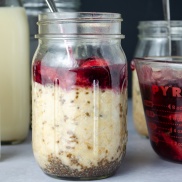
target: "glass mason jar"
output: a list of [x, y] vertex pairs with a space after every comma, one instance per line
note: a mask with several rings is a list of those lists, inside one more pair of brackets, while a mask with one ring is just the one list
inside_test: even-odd
[[[38, 43], [37, 39], [34, 38], [34, 35], [38, 33], [38, 29], [36, 24], [38, 20], [38, 15], [45, 12], [50, 12], [50, 11], [45, 1], [46, 0], [24, 0], [24, 6], [26, 10], [28, 17], [30, 32], [30, 61], [32, 61], [33, 56], [37, 47]], [[75, 12], [79, 10], [80, 4], [80, 0], [54, 0], [54, 1], [59, 12]]]
[[0, 64], [1, 62], [0, 71], [0, 77], [1, 89], [0, 93], [1, 113], [1, 140], [2, 144], [13, 144], [18, 143], [24, 140], [27, 136], [29, 128], [30, 120], [30, 75], [29, 52], [29, 39], [28, 22], [26, 14], [24, 9], [21, 5], [21, 1], [11, 0], [0, 1], [0, 21], [1, 25], [0, 32]]
[[[152, 57], [161, 60], [163, 56], [164, 57], [170, 56], [175, 57], [182, 56], [182, 21], [170, 21], [169, 23], [166, 21], [141, 21], [143, 22], [139, 22], [139, 27], [138, 25], [139, 33], [139, 38], [138, 43], [136, 48], [135, 57], [142, 58]], [[140, 91], [138, 80], [138, 78], [135, 70], [133, 72], [132, 79], [132, 83], [133, 111], [133, 116], [135, 127], [137, 131], [140, 135], [148, 137], [148, 133], [143, 108]]]
[[125, 55], [120, 45], [121, 34], [121, 18], [120, 14], [108, 13], [47, 13], [39, 15], [39, 34], [36, 36], [39, 40], [39, 44], [35, 54], [32, 67], [33, 72], [32, 83], [33, 119], [32, 123], [33, 135], [33, 146], [34, 156], [45, 173], [53, 177], [77, 179], [95, 179], [108, 177], [113, 174], [120, 165], [122, 157], [124, 156], [126, 148], [127, 136], [126, 116], [127, 108], [127, 68]]

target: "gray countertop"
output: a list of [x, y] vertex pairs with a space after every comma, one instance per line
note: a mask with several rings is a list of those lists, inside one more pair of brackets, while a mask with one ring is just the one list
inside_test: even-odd
[[[175, 163], [166, 161], [158, 157], [154, 152], [150, 144], [148, 139], [140, 137], [135, 131], [133, 126], [131, 100], [129, 101], [128, 116], [128, 129], [129, 135], [126, 155], [123, 161], [121, 166], [115, 175], [109, 178], [100, 181], [115, 182], [121, 181], [126, 182], [178, 182], [182, 181], [182, 164]], [[31, 143], [31, 132], [29, 138], [23, 143], [18, 145], [8, 146], [2, 146], [0, 166], [0, 182], [49, 182], [64, 181], [52, 178], [44, 174], [37, 164], [33, 156], [32, 148]]]

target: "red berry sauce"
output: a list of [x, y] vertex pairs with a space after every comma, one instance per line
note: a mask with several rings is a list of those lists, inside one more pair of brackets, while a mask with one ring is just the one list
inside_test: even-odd
[[33, 66], [33, 77], [34, 81], [43, 85], [50, 84], [58, 85], [64, 89], [71, 89], [75, 87], [75, 86], [84, 87], [93, 87], [93, 82], [98, 83], [99, 87], [102, 89], [113, 89], [120, 90], [126, 87], [127, 85], [127, 73], [126, 64], [119, 64], [111, 65], [106, 61], [102, 59], [98, 58], [89, 58], [85, 60], [79, 60], [78, 63], [79, 63], [78, 67], [74, 68], [56, 68], [47, 66], [39, 60], [35, 61], [34, 65]]
[[179, 162], [182, 162], [182, 88], [180, 79], [173, 78], [172, 75], [176, 76], [176, 74], [172, 74], [171, 70], [167, 70], [163, 69], [162, 71], [157, 71], [153, 72], [149, 67], [144, 66], [142, 71], [140, 71], [139, 76], [139, 81], [143, 80], [143, 83], [140, 82], [140, 86], [144, 108], [147, 123], [151, 144], [156, 153], [160, 156], [166, 159]]

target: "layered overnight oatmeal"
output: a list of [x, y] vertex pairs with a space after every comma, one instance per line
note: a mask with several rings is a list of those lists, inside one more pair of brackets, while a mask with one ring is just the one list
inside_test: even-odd
[[33, 107], [33, 148], [35, 157], [44, 172], [52, 176], [75, 178], [91, 178], [106, 177], [112, 175], [120, 165], [121, 160], [125, 153], [127, 137], [126, 121], [127, 103], [127, 76], [125, 64], [119, 64], [111, 65], [105, 60], [97, 58], [87, 58], [89, 59], [79, 61], [79, 65], [75, 68], [55, 68], [46, 66], [39, 60], [34, 62], [33, 69], [33, 97], [32, 101]]

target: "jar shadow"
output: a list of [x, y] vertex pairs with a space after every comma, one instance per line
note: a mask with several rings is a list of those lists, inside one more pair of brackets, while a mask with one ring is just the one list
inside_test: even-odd
[[116, 174], [116, 176], [121, 176], [125, 174], [129, 174], [135, 172], [137, 172], [143, 170], [147, 167], [147, 168], [151, 166], [151, 167], [157, 165], [160, 161], [158, 160], [161, 160], [159, 156], [154, 152], [150, 144], [149, 140], [145, 139], [147, 138], [141, 138], [140, 136], [140, 140], [146, 145], [143, 144], [139, 145], [139, 143], [137, 148], [136, 145], [133, 145], [133, 142], [130, 141], [128, 144], [126, 153], [125, 157], [122, 162], [121, 165]]
[[31, 137], [31, 133], [25, 140], [18, 144], [15, 144], [11, 145], [5, 144], [1, 145], [1, 154], [0, 161], [2, 162], [13, 159], [14, 158], [15, 160], [20, 158], [30, 156], [32, 152]]

